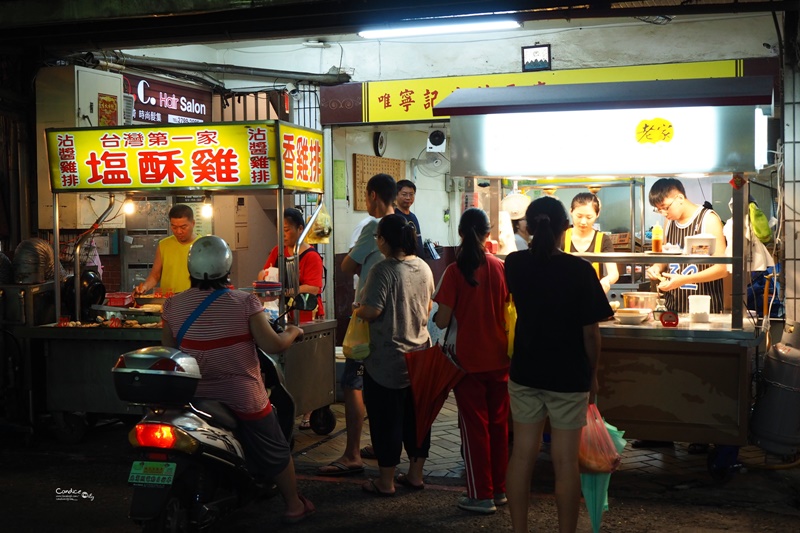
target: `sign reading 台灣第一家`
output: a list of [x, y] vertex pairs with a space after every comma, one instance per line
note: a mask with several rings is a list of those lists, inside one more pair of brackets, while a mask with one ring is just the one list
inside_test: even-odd
[[52, 192], [73, 192], [114, 189], [123, 190], [172, 189], [272, 188], [281, 187], [322, 193], [322, 132], [271, 121], [260, 122], [139, 127], [94, 128], [66, 130], [47, 130], [48, 154]]

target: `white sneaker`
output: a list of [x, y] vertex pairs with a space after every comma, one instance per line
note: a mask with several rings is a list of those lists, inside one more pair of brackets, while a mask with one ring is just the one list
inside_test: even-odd
[[461, 496], [458, 501], [458, 506], [460, 509], [483, 514], [493, 514], [497, 510], [493, 499], [486, 499], [482, 500]]
[[[497, 507], [506, 505], [508, 503], [508, 499], [506, 493], [495, 493], [493, 498], [494, 503]], [[468, 497], [468, 493], [464, 490], [461, 494], [461, 497], [466, 498]]]

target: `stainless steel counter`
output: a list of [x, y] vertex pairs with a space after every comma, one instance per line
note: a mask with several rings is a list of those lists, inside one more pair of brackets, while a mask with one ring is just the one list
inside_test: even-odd
[[598, 377], [599, 384], [598, 407], [609, 422], [626, 431], [626, 437], [644, 439], [743, 445], [748, 443], [748, 418], [752, 397], [752, 376], [757, 348], [763, 340], [755, 325], [749, 322], [742, 330], [731, 329], [731, 315], [711, 315], [709, 323], [692, 323], [687, 315], [679, 315], [679, 325], [675, 328], [667, 328], [652, 320], [633, 326], [609, 322], [601, 324], [602, 341]]
[[682, 342], [710, 342], [736, 344], [744, 346], [756, 346], [760, 341], [760, 333], [752, 321], [745, 319], [742, 329], [732, 329], [731, 324], [731, 314], [711, 314], [709, 323], [701, 323], [691, 322], [689, 314], [680, 314], [678, 327], [664, 327], [660, 322], [650, 318], [641, 324], [637, 325], [623, 325], [615, 321], [603, 322], [600, 326], [603, 337], [613, 338], [652, 339], [666, 339]]
[[[80, 413], [91, 413], [121, 415], [137, 415], [142, 409], [118, 400], [113, 384], [111, 369], [121, 354], [144, 347], [161, 344], [162, 328], [57, 327], [51, 324], [37, 327], [17, 328], [16, 333], [25, 339], [30, 355], [33, 350], [44, 355], [45, 390], [33, 392], [44, 396], [46, 409], [63, 420], [65, 414]], [[298, 413], [309, 411], [335, 403], [335, 338], [336, 320], [317, 320], [299, 324], [304, 331], [303, 339], [282, 353], [276, 355], [284, 369], [288, 388], [297, 402]], [[68, 439], [80, 439], [83, 424], [61, 429]]]

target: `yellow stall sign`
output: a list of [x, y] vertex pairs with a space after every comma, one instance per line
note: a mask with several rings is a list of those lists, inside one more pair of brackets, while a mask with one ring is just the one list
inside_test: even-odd
[[265, 122], [212, 124], [136, 126], [63, 130], [47, 130], [48, 154], [52, 192], [74, 192], [115, 189], [125, 190], [168, 189], [257, 189], [285, 187], [322, 191], [321, 132], [285, 126], [276, 121]]
[[323, 193], [322, 133], [282, 122], [279, 122], [279, 137], [281, 144], [281, 169], [283, 180], [283, 186], [288, 189]]
[[462, 88], [502, 87], [636, 81], [644, 81], [662, 79], [689, 79], [742, 76], [742, 60], [722, 60], [703, 62], [630, 66], [481, 75], [368, 82], [362, 85], [362, 113], [368, 123], [380, 123], [442, 120], [448, 118], [441, 116], [433, 117], [433, 107], [456, 90]]

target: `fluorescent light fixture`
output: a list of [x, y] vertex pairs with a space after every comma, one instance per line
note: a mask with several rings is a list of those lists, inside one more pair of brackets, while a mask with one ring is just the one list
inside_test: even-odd
[[366, 39], [374, 39], [434, 35], [475, 32], [496, 31], [514, 29], [521, 27], [519, 22], [512, 20], [496, 20], [492, 21], [474, 22], [400, 27], [382, 29], [366, 30], [357, 33], [359, 36]]
[[763, 109], [759, 108], [755, 108], [755, 122], [756, 132], [755, 137], [756, 141], [755, 152], [755, 169], [758, 170], [768, 166], [768, 140], [769, 136], [768, 131], [768, 118], [764, 113]]

